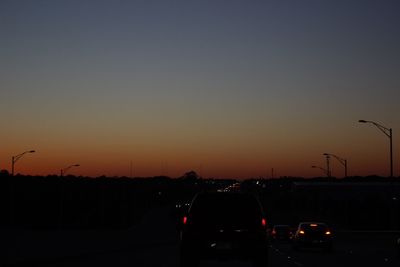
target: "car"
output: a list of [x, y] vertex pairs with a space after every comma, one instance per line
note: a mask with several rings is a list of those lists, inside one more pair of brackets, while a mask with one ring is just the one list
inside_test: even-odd
[[271, 240], [274, 241], [291, 241], [292, 239], [292, 233], [291, 229], [289, 225], [274, 225], [271, 231]]
[[178, 231], [179, 229], [180, 231], [181, 223], [181, 219], [184, 214], [186, 214], [188, 209], [190, 205], [190, 202], [186, 201], [179, 201], [178, 203], [177, 201], [173, 207], [171, 207], [170, 214], [174, 221]]
[[331, 230], [327, 224], [319, 222], [300, 222], [294, 236], [292, 245], [295, 250], [297, 250], [300, 248], [304, 248], [317, 247], [322, 249], [325, 251], [332, 251], [332, 243], [333, 235]]
[[253, 195], [248, 193], [232, 192], [204, 192], [196, 195], [193, 200], [186, 216], [183, 217], [182, 222], [183, 226], [180, 235], [180, 259], [181, 266], [198, 266], [201, 260], [205, 259], [226, 260], [251, 260], [254, 266], [267, 266], [268, 254], [268, 245], [267, 222], [262, 208], [257, 198]]

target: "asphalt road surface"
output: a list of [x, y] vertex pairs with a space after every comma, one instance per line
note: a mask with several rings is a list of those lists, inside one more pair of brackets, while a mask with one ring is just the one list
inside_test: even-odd
[[[65, 235], [61, 233], [44, 234], [30, 235], [21, 235], [14, 239], [14, 247], [10, 252], [12, 257], [5, 266], [52, 266], [56, 267], [67, 266], [94, 266], [98, 267], [107, 266], [113, 267], [132, 266], [142, 266], [175, 267], [179, 266], [179, 240], [174, 222], [167, 208], [160, 208], [148, 214], [140, 224], [128, 230], [111, 232], [100, 232], [88, 234], [78, 233], [69, 233]], [[335, 237], [334, 250], [329, 253], [314, 249], [305, 249], [298, 251], [292, 250], [289, 243], [272, 243], [269, 252], [269, 266], [292, 267], [315, 267], [319, 266], [330, 267], [361, 266], [366, 267], [370, 266], [395, 267], [400, 266], [400, 258], [396, 253], [394, 243], [398, 234], [394, 233], [350, 232], [338, 232]], [[200, 266], [210, 267], [225, 266], [243, 267], [252, 266], [250, 262], [242, 261], [202, 261]]]

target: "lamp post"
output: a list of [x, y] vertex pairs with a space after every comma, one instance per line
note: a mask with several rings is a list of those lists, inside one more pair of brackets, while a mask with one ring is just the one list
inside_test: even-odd
[[390, 141], [390, 177], [393, 177], [393, 157], [392, 138], [392, 128], [388, 128], [377, 123], [372, 121], [363, 120], [359, 120], [360, 123], [370, 123], [374, 125], [388, 137]]
[[[63, 208], [64, 198], [64, 187], [63, 180], [61, 180], [60, 187], [60, 191], [59, 208], [58, 223], [60, 228], [63, 222], [63, 213], [64, 207]], [[77, 164], [72, 164], [60, 170], [60, 177], [64, 177], [63, 176], [70, 168], [74, 167], [78, 167], [81, 165]]]
[[347, 160], [337, 156], [337, 155], [332, 154], [328, 153], [324, 153], [323, 155], [328, 156], [326, 157], [331, 156], [337, 159], [344, 167], [345, 171], [345, 176], [343, 177], [347, 177]]
[[330, 163], [330, 155], [325, 153], [323, 155], [327, 156], [326, 157], [326, 164], [327, 168], [326, 169], [328, 178], [332, 177], [331, 176]]
[[317, 168], [321, 170], [326, 174], [329, 179], [330, 175], [327, 169], [317, 166], [313, 166], [315, 165], [311, 166], [311, 168]]
[[71, 165], [65, 168], [61, 169], [60, 174], [61, 178], [70, 168], [74, 167], [78, 167], [81, 165], [77, 164], [72, 164], [74, 165]]
[[22, 153], [12, 157], [12, 168], [11, 175], [14, 176], [14, 167], [16, 162], [24, 155], [28, 153], [33, 153], [36, 151], [34, 150], [28, 150], [30, 151], [26, 151]]

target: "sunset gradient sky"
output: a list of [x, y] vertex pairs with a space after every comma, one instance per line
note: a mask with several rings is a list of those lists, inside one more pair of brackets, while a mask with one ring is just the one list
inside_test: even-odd
[[[10, 170], [12, 156], [34, 148], [37, 153], [24, 156], [16, 165], [16, 172], [35, 175], [59, 174], [59, 169], [78, 162], [82, 167], [71, 169], [70, 174], [93, 176], [129, 176], [132, 161], [134, 176], [168, 175], [175, 178], [190, 170], [195, 170], [205, 177], [269, 177], [273, 167], [277, 176], [297, 176], [312, 177], [322, 175], [322, 171], [309, 167], [314, 164], [325, 168], [324, 151], [348, 159], [350, 175], [389, 175], [389, 139], [372, 126], [358, 123], [359, 119], [371, 120], [393, 128], [395, 176], [400, 175], [400, 104], [400, 1], [341, 0], [313, 1], [187, 1], [14, 1], [2, 0], [0, 4], [0, 122], [0, 169]], [[343, 167], [332, 159], [333, 176], [343, 177]]]

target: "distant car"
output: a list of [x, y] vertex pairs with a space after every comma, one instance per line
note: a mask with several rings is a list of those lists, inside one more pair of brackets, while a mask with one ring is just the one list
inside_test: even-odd
[[252, 260], [255, 266], [267, 266], [268, 250], [267, 222], [260, 204], [256, 197], [250, 194], [234, 192], [210, 192], [197, 194], [194, 199], [187, 215], [183, 217], [183, 226], [181, 232], [181, 245], [180, 249], [181, 257], [181, 266], [198, 266], [202, 259], [233, 259]]
[[271, 232], [271, 240], [274, 241], [291, 241], [292, 237], [292, 233], [291, 229], [289, 225], [274, 225]]
[[179, 201], [181, 202], [176, 202], [174, 206], [171, 208], [171, 212], [170, 213], [174, 220], [175, 220], [176, 226], [178, 230], [180, 229], [182, 225], [181, 224], [182, 216], [184, 216], [187, 212], [190, 205], [190, 203], [186, 201]]
[[292, 245], [294, 249], [297, 249], [305, 247], [317, 247], [322, 249], [326, 251], [332, 251], [332, 239], [333, 235], [331, 230], [325, 223], [317, 222], [303, 222], [300, 223], [294, 236]]

